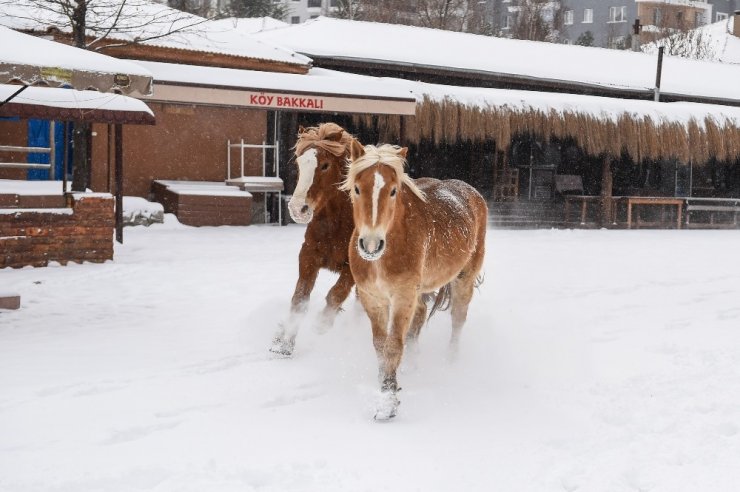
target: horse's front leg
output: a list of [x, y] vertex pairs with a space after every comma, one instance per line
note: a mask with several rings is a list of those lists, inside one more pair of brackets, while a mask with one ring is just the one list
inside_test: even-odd
[[317, 278], [320, 267], [316, 253], [304, 244], [299, 255], [299, 276], [292, 299], [290, 312], [287, 319], [279, 323], [279, 327], [274, 337], [270, 351], [276, 354], [287, 357], [292, 355], [299, 326], [307, 310], [309, 299]]
[[391, 304], [391, 325], [383, 349], [383, 359], [381, 363], [381, 399], [375, 415], [375, 420], [387, 420], [395, 416], [400, 402], [397, 395], [399, 389], [397, 379], [397, 371], [403, 355], [404, 343], [417, 307], [418, 295], [415, 290], [411, 289], [393, 296]]
[[350, 293], [355, 282], [348, 264], [345, 264], [340, 273], [339, 278], [335, 284], [329, 291], [326, 297], [326, 305], [321, 314], [318, 323], [317, 329], [321, 334], [331, 328], [337, 315], [340, 310], [343, 303]]

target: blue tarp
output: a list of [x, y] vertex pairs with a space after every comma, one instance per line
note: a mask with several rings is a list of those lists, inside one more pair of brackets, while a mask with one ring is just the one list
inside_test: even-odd
[[[49, 147], [49, 130], [50, 122], [47, 120], [32, 119], [28, 121], [28, 146], [33, 147]], [[60, 122], [56, 122], [55, 129], [55, 150], [56, 154], [55, 163], [55, 176], [57, 180], [62, 180], [62, 173], [64, 149], [64, 127], [65, 123]], [[49, 180], [49, 174], [48, 170], [42, 169], [29, 169], [27, 174], [28, 180]], [[49, 154], [33, 153], [29, 153], [27, 162], [32, 163], [49, 163]], [[70, 158], [67, 162], [72, 162]]]

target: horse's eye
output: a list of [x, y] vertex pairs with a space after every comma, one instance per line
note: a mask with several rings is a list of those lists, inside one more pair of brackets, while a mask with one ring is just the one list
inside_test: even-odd
[[393, 188], [390, 193], [390, 196], [393, 197], [396, 195], [397, 191], [397, 189], [395, 188]]
[[357, 196], [358, 195], [360, 194], [360, 191], [357, 185], [356, 187], [355, 185], [354, 190]]
[[329, 167], [329, 163], [326, 163], [326, 162], [322, 164], [321, 171], [326, 171]]

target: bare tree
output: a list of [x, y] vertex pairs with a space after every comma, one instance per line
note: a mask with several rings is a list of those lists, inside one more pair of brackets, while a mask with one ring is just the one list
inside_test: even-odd
[[[36, 31], [57, 31], [70, 36], [73, 45], [79, 48], [98, 51], [109, 48], [141, 43], [183, 32], [197, 30], [197, 26], [208, 20], [144, 0], [0, 0], [0, 11], [11, 24], [19, 24]], [[91, 139], [91, 125], [87, 123], [75, 123], [73, 134], [73, 171], [72, 190], [85, 191], [89, 186], [89, 150]]]
[[417, 11], [416, 1], [410, 0], [375, 0], [377, 1], [364, 0], [363, 4], [364, 19], [370, 21], [394, 24], [413, 25], [419, 25], [419, 14]]
[[553, 2], [549, 0], [521, 0], [518, 5], [516, 16], [511, 32], [512, 38], [539, 41], [556, 42], [560, 40], [563, 27], [563, 12], [560, 2]]
[[364, 19], [365, 2], [361, 0], [337, 0], [336, 10], [330, 14], [330, 16], [343, 19], [356, 20], [360, 20]]
[[463, 31], [467, 25], [468, 17], [470, 13], [470, 2], [467, 0], [418, 0], [418, 9], [421, 25], [428, 27], [447, 30], [459, 31]]

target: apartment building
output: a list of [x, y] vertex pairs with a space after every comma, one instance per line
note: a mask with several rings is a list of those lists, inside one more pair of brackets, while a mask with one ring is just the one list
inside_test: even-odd
[[329, 15], [338, 8], [338, 0], [282, 0], [288, 9], [288, 13], [286, 17], [283, 21], [293, 24], [297, 24], [316, 17]]
[[[563, 0], [545, 4], [549, 10], [545, 10], [543, 16], [549, 20], [560, 18], [559, 41], [571, 44], [585, 44], [594, 46], [621, 49], [629, 49], [636, 19], [640, 19], [642, 42], [648, 42], [672, 30], [687, 30], [730, 17], [735, 10], [740, 9], [740, 0], [712, 0], [706, 1], [684, 0]], [[487, 0], [487, 6], [494, 32], [505, 37], [512, 31], [520, 11], [519, 0]]]

